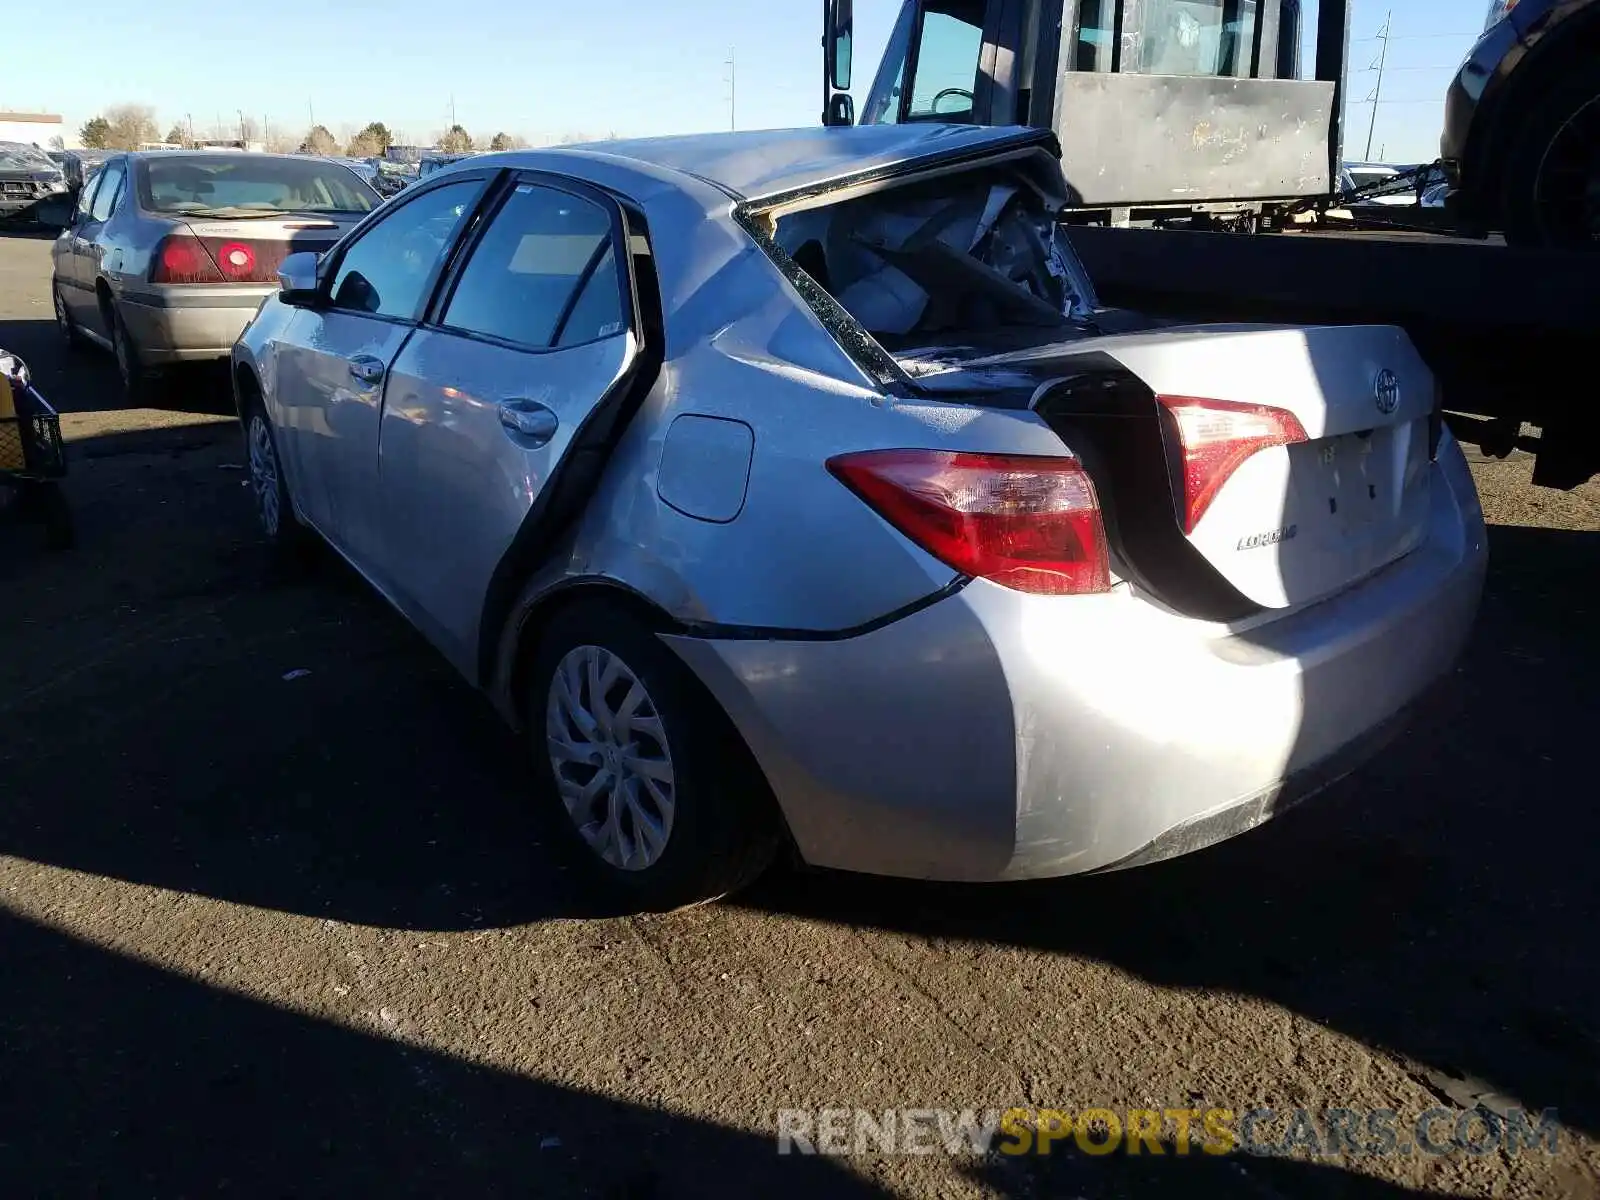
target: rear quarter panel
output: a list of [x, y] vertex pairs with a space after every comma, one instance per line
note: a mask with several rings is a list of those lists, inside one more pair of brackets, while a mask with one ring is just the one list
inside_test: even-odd
[[[863, 374], [770, 260], [732, 220], [729, 199], [707, 189], [710, 194], [672, 193], [647, 209], [666, 319], [666, 356], [657, 381], [623, 437], [564, 554], [535, 577], [524, 596], [524, 607], [552, 588], [581, 578], [605, 578], [640, 593], [682, 623], [784, 631], [836, 632], [854, 629], [914, 604], [955, 580], [955, 573], [904, 538], [827, 471], [831, 455], [890, 447], [976, 449], [1055, 455], [1067, 453], [1059, 439], [1033, 414], [893, 399]], [[743, 504], [732, 520], [708, 520], [679, 511], [661, 497], [661, 463], [672, 423], [685, 414], [744, 423], [753, 433]]]

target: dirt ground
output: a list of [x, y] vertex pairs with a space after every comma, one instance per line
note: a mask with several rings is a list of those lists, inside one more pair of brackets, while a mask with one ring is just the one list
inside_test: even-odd
[[[1600, 486], [1564, 494], [1531, 489], [1526, 458], [1474, 464], [1492, 526], [1492, 568], [1476, 636], [1436, 709], [1370, 766], [1305, 808], [1214, 850], [1124, 875], [977, 889], [781, 871], [735, 902], [647, 920], [596, 913], [567, 881], [519, 751], [481, 700], [348, 572], [329, 563], [295, 583], [265, 577], [247, 504], [242, 448], [207, 375], [183, 380], [164, 410], [119, 410], [110, 362], [60, 350], [50, 323], [47, 240], [0, 237], [0, 345], [26, 354], [45, 393], [67, 410], [78, 548], [51, 556], [30, 527], [0, 525], [0, 1176], [17, 1195], [753, 1195], [1592, 1196], [1600, 1193], [1600, 813], [1594, 780], [1600, 565]], [[1431, 1107], [1557, 1110], [1559, 1151], [1274, 1157], [1141, 1154], [779, 1156], [774, 1135], [779, 1108], [1393, 1108], [1403, 1128]]]

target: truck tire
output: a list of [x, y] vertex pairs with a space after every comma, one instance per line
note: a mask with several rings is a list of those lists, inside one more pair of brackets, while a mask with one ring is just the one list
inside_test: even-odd
[[1505, 236], [1510, 244], [1600, 251], [1600, 87], [1594, 70], [1569, 70], [1531, 103], [1518, 123], [1517, 138], [1505, 161], [1502, 198]]

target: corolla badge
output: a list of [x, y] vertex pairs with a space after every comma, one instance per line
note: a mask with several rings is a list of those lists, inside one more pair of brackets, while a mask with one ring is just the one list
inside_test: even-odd
[[1384, 368], [1377, 373], [1373, 386], [1375, 403], [1380, 412], [1386, 415], [1393, 414], [1399, 408], [1401, 396], [1399, 379], [1391, 369]]

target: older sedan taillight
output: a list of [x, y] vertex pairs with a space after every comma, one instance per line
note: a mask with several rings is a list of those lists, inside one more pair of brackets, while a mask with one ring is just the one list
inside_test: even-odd
[[161, 284], [198, 284], [227, 282], [211, 255], [199, 238], [186, 234], [172, 234], [163, 238], [152, 257], [150, 282]]
[[1030, 594], [1063, 595], [1105, 592], [1110, 586], [1106, 537], [1093, 483], [1077, 459], [897, 449], [843, 455], [827, 461], [828, 469], [893, 526], [933, 556], [962, 573]]

